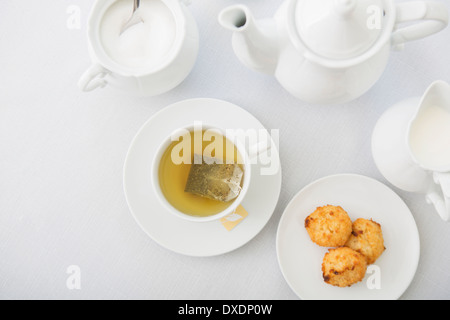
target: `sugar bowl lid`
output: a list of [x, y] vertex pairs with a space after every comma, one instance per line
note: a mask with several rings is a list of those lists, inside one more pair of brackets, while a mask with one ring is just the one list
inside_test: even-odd
[[376, 43], [383, 33], [383, 19], [386, 13], [386, 0], [294, 0], [293, 9], [293, 19], [292, 24], [297, 34], [303, 43], [309, 50], [322, 57], [327, 59], [342, 60], [354, 58], [363, 54], [371, 48]]

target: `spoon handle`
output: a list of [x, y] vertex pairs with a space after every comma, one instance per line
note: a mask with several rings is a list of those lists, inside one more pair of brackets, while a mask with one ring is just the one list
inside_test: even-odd
[[133, 11], [135, 11], [139, 8], [140, 4], [140, 0], [134, 0], [134, 7]]

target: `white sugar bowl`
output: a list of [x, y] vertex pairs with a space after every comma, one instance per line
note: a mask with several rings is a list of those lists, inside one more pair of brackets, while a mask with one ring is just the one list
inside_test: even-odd
[[186, 0], [163, 0], [141, 1], [138, 11], [142, 22], [135, 25], [123, 31], [124, 26], [131, 15], [133, 8], [133, 0], [97, 0], [94, 4], [88, 22], [88, 42], [92, 65], [82, 76], [78, 84], [81, 90], [90, 91], [108, 86], [124, 90], [129, 93], [141, 96], [154, 96], [170, 91], [184, 81], [191, 71], [195, 63], [199, 48], [199, 34], [196, 22], [186, 6]]

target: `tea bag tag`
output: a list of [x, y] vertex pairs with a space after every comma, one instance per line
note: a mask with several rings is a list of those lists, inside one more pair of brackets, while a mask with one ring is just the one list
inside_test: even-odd
[[231, 231], [232, 230], [238, 225], [248, 216], [248, 212], [246, 211], [242, 205], [240, 205], [233, 213], [221, 219], [220, 221], [227, 231]]

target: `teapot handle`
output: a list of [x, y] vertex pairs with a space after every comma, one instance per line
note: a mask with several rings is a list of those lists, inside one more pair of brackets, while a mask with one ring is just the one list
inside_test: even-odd
[[450, 174], [446, 173], [447, 174], [441, 173], [434, 173], [434, 182], [442, 188], [443, 198], [439, 193], [441, 192], [435, 190], [431, 191], [427, 196], [427, 202], [434, 205], [437, 211], [443, 220], [450, 223]]
[[[392, 42], [393, 46], [401, 47], [404, 43], [424, 38], [439, 32], [446, 28], [449, 22], [449, 15], [447, 6], [440, 2], [418, 1], [412, 1], [410, 2], [401, 3], [396, 6], [397, 10], [396, 24], [397, 29], [392, 36]], [[415, 21], [421, 21], [421, 22], [402, 28], [398, 28], [400, 23], [411, 22]]]

